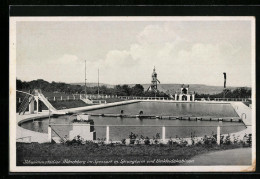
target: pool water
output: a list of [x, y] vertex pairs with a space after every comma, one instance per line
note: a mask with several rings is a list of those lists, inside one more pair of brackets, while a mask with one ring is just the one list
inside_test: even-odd
[[[90, 116], [94, 121], [95, 125], [105, 125], [103, 126], [95, 126], [95, 129], [97, 138], [105, 138], [106, 134], [106, 125], [127, 125], [125, 126], [110, 126], [110, 139], [115, 140], [121, 140], [124, 138], [129, 138], [129, 134], [132, 132], [141, 136], [152, 138], [157, 133], [162, 133], [162, 126], [166, 126], [166, 138], [183, 137], [211, 135], [212, 133], [216, 134], [218, 125], [221, 125], [221, 133], [231, 133], [240, 131], [246, 128], [243, 123], [233, 122], [203, 121], [172, 120], [166, 119], [162, 120], [158, 119], [150, 119], [128, 118], [112, 117]], [[196, 116], [229, 117], [237, 117], [236, 113], [230, 104], [216, 104], [194, 103], [173, 103], [151, 102], [142, 102], [131, 104], [106, 108], [87, 112], [92, 113], [100, 114], [109, 113], [115, 113], [119, 114], [121, 110], [124, 110], [124, 114], [138, 114], [142, 110], [145, 115], [166, 115], [181, 116], [185, 115]], [[48, 123], [49, 125], [49, 119], [41, 119], [41, 120], [26, 122], [21, 124], [21, 127], [31, 130], [39, 132], [47, 133]], [[66, 115], [50, 119], [50, 123], [69, 124], [77, 117]], [[64, 126], [53, 126], [53, 129], [61, 136], [69, 135], [69, 131], [73, 128], [69, 125]], [[141, 125], [139, 126], [130, 126], [132, 125]], [[55, 137], [56, 133], [52, 133]], [[177, 126], [179, 127], [172, 127]]]
[[137, 103], [134, 103], [126, 105], [112, 107], [101, 109], [91, 111], [91, 113], [102, 114], [107, 113], [120, 114], [120, 110], [124, 110], [124, 114], [139, 114], [140, 110], [141, 112], [142, 110], [144, 115], [170, 115], [177, 116], [190, 115], [195, 117], [202, 116], [223, 117], [237, 117], [238, 115], [230, 104], [221, 104], [199, 103], [179, 103], [159, 102], [141, 102]]

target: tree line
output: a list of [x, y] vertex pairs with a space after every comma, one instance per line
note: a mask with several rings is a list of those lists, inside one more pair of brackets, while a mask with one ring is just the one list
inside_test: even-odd
[[[35, 89], [41, 89], [42, 91], [51, 92], [56, 92], [68, 94], [79, 94], [85, 91], [85, 86], [69, 84], [61, 82], [52, 82], [50, 83], [42, 79], [35, 80], [27, 82], [16, 79], [17, 90], [25, 90], [27, 91]], [[158, 97], [169, 97], [166, 93], [158, 91], [157, 93], [150, 91], [146, 91], [142, 85], [141, 84], [137, 84], [132, 87], [128, 85], [124, 84], [125, 85], [117, 85], [112, 88], [108, 88], [107, 86], [103, 85], [99, 87], [99, 94], [113, 95], [122, 96], [139, 96], [154, 97], [155, 95]], [[98, 92], [98, 88], [97, 86], [91, 87], [86, 86], [86, 93], [89, 94], [97, 94]]]
[[196, 98], [224, 98], [222, 97], [229, 98], [251, 98], [251, 88], [244, 87], [240, 87], [238, 88], [237, 88], [233, 90], [228, 89], [224, 89], [221, 93], [214, 94], [208, 95], [210, 94], [197, 94], [197, 93], [195, 94]]
[[[68, 94], [79, 94], [85, 91], [85, 86], [78, 85], [68, 84], [61, 82], [52, 82], [50, 83], [41, 79], [30, 81], [28, 82], [17, 79], [16, 78], [17, 90], [25, 90], [27, 91], [35, 89], [40, 89], [47, 92], [58, 92]], [[125, 85], [117, 85], [112, 88], [108, 88], [107, 86], [103, 85], [99, 87], [99, 94], [113, 95], [122, 96], [136, 96], [155, 97], [153, 96], [162, 97], [169, 97], [171, 93], [167, 92], [157, 91], [156, 94], [152, 91], [147, 91], [141, 84], [137, 84], [132, 87], [128, 85], [124, 84]], [[225, 95], [225, 98], [251, 98], [251, 88], [241, 87], [234, 90], [226, 89], [220, 93], [214, 94], [201, 94], [195, 93], [195, 98], [223, 98]], [[98, 86], [90, 87], [86, 86], [86, 94], [98, 94]]]

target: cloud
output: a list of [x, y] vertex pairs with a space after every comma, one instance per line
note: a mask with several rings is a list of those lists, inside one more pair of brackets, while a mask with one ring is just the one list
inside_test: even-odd
[[122, 51], [118, 50], [111, 50], [113, 51], [109, 51], [106, 56], [105, 61], [105, 65], [106, 65], [110, 67], [117, 66], [123, 67], [127, 67], [135, 65], [135, 61], [132, 57], [129, 51], [123, 50]]
[[[197, 76], [201, 83], [209, 83], [216, 80], [216, 77], [224, 71], [232, 71], [231, 66], [230, 66], [239, 55], [239, 50], [238, 46], [234, 47], [231, 43], [223, 42], [216, 43], [215, 41], [206, 43], [204, 42], [193, 42], [180, 36], [172, 29], [170, 29], [171, 26], [163, 24], [164, 25], [148, 25], [136, 36], [136, 43], [130, 44], [129, 49], [117, 50], [112, 50], [108, 52], [105, 58], [105, 65], [109, 67], [109, 69], [105, 69], [111, 77], [110, 80], [114, 83], [135, 83], [137, 79], [149, 83], [150, 81], [150, 77], [153, 66], [155, 66], [158, 71], [158, 77], [161, 78], [163, 83], [192, 83], [191, 76]], [[181, 29], [175, 28], [178, 33]], [[205, 79], [205, 74], [209, 76]], [[216, 69], [213, 72], [212, 69]], [[221, 81], [218, 79], [220, 84]]]
[[51, 64], [60, 64], [64, 65], [68, 64], [72, 65], [70, 64], [78, 63], [79, 61], [79, 60], [78, 56], [70, 54], [64, 54], [64, 55], [57, 59], [50, 61]]
[[175, 40], [177, 38], [177, 34], [172, 30], [167, 27], [169, 26], [149, 25], [148, 25], [139, 33], [137, 37], [137, 41], [141, 44], [155, 44], [160, 45], [158, 44], [164, 43], [166, 42]]
[[[63, 24], [40, 22], [31, 22], [19, 27], [26, 32], [31, 32], [27, 30], [31, 28], [38, 33], [33, 35], [30, 33], [18, 35], [17, 64], [17, 75], [22, 79], [31, 80], [36, 77], [52, 81], [58, 81], [77, 82], [84, 81], [85, 59], [87, 60], [87, 74], [88, 82], [92, 82], [97, 81], [97, 69], [100, 68], [100, 80], [105, 83], [150, 83], [153, 66], [156, 66], [159, 78], [162, 83], [192, 83], [221, 84], [216, 81], [218, 74], [222, 75], [223, 70], [228, 73], [228, 79], [231, 80], [233, 74], [233, 84], [249, 84], [251, 77], [251, 65], [250, 61], [251, 57], [251, 30], [250, 22], [238, 21], [191, 21], [177, 21], [111, 22], [67, 22]], [[49, 42], [55, 38], [54, 43]], [[45, 34], [40, 36], [36, 34]], [[222, 77], [220, 81], [222, 85]]]

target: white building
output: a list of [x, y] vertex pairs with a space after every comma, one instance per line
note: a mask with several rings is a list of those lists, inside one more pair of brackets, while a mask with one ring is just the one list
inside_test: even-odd
[[195, 101], [195, 92], [191, 93], [193, 92], [189, 92], [189, 85], [184, 85], [184, 83], [181, 87], [180, 92], [176, 92], [175, 95], [174, 99], [177, 101]]

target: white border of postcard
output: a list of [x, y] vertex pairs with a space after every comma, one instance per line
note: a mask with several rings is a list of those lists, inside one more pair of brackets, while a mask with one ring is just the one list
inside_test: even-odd
[[[251, 16], [201, 16], [187, 16], [181, 17], [167, 16], [160, 16], [138, 17], [128, 16], [120, 17], [105, 16], [101, 17], [10, 17], [10, 24], [9, 49], [10, 53], [9, 62], [9, 112], [9, 142], [10, 148], [9, 152], [10, 168], [10, 172], [250, 172], [255, 171], [256, 159], [256, 128], [255, 124], [256, 114], [256, 101], [255, 78], [255, 17]], [[95, 21], [235, 21], [233, 20], [251, 21], [252, 49], [251, 48], [252, 64], [251, 70], [252, 88], [252, 159], [252, 165], [246, 166], [16, 166], [16, 94], [16, 22], [23, 21]]]

